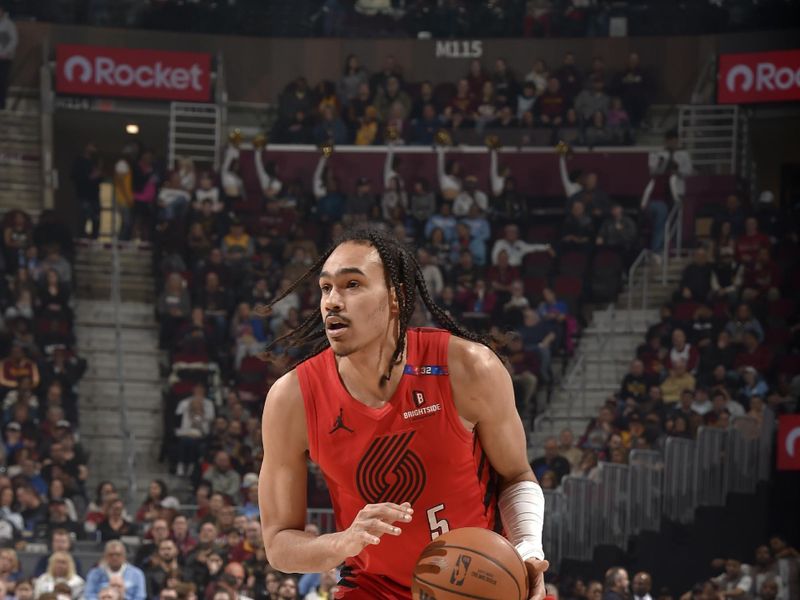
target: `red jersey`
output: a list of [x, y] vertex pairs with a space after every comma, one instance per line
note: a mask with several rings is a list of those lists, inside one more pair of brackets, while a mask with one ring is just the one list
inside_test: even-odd
[[407, 333], [407, 359], [401, 381], [389, 402], [379, 409], [371, 408], [351, 397], [341, 381], [331, 348], [297, 366], [297, 371], [305, 406], [310, 456], [320, 467], [327, 481], [339, 531], [346, 529], [366, 504], [386, 502], [410, 502], [414, 510], [412, 523], [397, 523], [403, 530], [400, 536], [383, 535], [379, 545], [371, 545], [345, 563], [343, 589], [347, 589], [349, 574], [359, 584], [359, 573], [367, 573], [368, 579], [379, 584], [369, 591], [374, 598], [408, 597], [412, 572], [421, 551], [432, 539], [449, 530], [464, 527], [496, 528], [496, 501], [497, 479], [475, 433], [468, 432], [460, 420], [453, 400], [447, 365], [449, 332], [432, 329], [409, 329]]

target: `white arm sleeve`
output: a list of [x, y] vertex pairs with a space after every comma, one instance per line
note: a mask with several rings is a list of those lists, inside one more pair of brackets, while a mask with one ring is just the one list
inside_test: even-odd
[[327, 192], [325, 185], [322, 179], [322, 174], [328, 159], [328, 157], [323, 154], [320, 158], [316, 168], [315, 169], [312, 182], [314, 196], [318, 199], [324, 196]]
[[445, 169], [445, 161], [444, 154], [445, 150], [442, 146], [438, 146], [436, 150], [437, 152], [437, 175], [439, 183], [440, 189], [443, 189], [447, 187]]
[[254, 149], [253, 154], [255, 167], [260, 184], [261, 190], [265, 192], [269, 188], [271, 180], [264, 168], [260, 149]]
[[640, 203], [640, 209], [644, 210], [649, 202], [651, 195], [655, 185], [655, 180], [651, 178], [643, 192]]
[[496, 149], [492, 149], [490, 152], [490, 176], [491, 192], [493, 196], [497, 197], [502, 194], [505, 184], [505, 178], [499, 175], [498, 160], [498, 153]]
[[384, 190], [389, 189], [392, 178], [396, 177], [397, 173], [392, 168], [394, 149], [393, 145], [390, 141], [387, 145], [387, 150], [383, 172], [383, 178]]
[[583, 190], [582, 185], [571, 181], [567, 171], [565, 156], [562, 154], [559, 159], [559, 169], [562, 182], [566, 196], [569, 198]]
[[540, 560], [544, 560], [544, 553], [542, 545], [542, 536], [545, 502], [542, 490], [538, 483], [531, 481], [523, 481], [512, 485], [503, 490], [499, 495], [498, 506], [503, 525], [508, 539], [519, 553], [524, 561], [533, 558]]

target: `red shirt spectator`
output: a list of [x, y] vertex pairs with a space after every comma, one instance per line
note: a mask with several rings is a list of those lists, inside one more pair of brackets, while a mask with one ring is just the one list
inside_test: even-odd
[[754, 367], [758, 372], [765, 373], [769, 373], [772, 361], [772, 353], [768, 347], [759, 344], [756, 334], [749, 330], [744, 332], [743, 338], [744, 342], [744, 349], [735, 357], [734, 366], [737, 370], [746, 367]]
[[476, 109], [475, 97], [471, 92], [469, 88], [469, 83], [465, 78], [458, 81], [456, 95], [452, 98], [449, 104], [453, 111], [454, 112], [460, 112], [468, 118], [470, 118]]
[[758, 231], [758, 223], [757, 219], [753, 217], [748, 217], [745, 223], [745, 234], [741, 236], [737, 239], [735, 244], [736, 260], [746, 267], [753, 265], [756, 261], [760, 250], [765, 249], [769, 250], [770, 246], [770, 240], [766, 235]]
[[559, 125], [567, 108], [565, 97], [560, 89], [560, 83], [557, 78], [551, 77], [548, 82], [546, 91], [541, 95], [536, 105], [536, 111], [539, 118], [542, 123], [548, 125]]
[[23, 348], [20, 344], [15, 343], [8, 358], [0, 361], [0, 386], [10, 389], [16, 389], [19, 381], [24, 378], [30, 378], [33, 388], [38, 387], [40, 382], [40, 375], [36, 363], [26, 357]]

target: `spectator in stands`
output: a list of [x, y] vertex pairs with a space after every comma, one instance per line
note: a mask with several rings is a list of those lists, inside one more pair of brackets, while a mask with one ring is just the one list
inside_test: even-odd
[[570, 210], [562, 225], [561, 232], [561, 246], [559, 250], [562, 254], [571, 251], [585, 252], [589, 250], [594, 238], [594, 226], [592, 222], [592, 218], [587, 214], [585, 205], [581, 200], [571, 202]]
[[322, 572], [319, 583], [313, 589], [303, 596], [304, 600], [324, 600], [332, 596], [332, 591], [336, 585], [339, 578], [336, 569], [330, 569], [330, 570]]
[[316, 144], [324, 144], [328, 143], [336, 145], [343, 145], [349, 143], [349, 133], [345, 124], [330, 105], [324, 105], [320, 111], [320, 119], [313, 131], [313, 137]]
[[672, 334], [672, 345], [666, 358], [666, 368], [671, 369], [674, 364], [679, 360], [683, 362], [687, 370], [692, 372], [695, 371], [699, 363], [699, 352], [687, 341], [685, 332], [681, 328], [676, 328]]
[[170, 574], [180, 569], [179, 554], [177, 546], [173, 540], [167, 538], [160, 541], [158, 545], [157, 551], [148, 561], [143, 570], [144, 573], [148, 597], [151, 598], [160, 594], [161, 590], [165, 588]]
[[703, 302], [707, 301], [711, 293], [712, 285], [712, 266], [709, 262], [708, 252], [705, 247], [701, 246], [694, 250], [692, 262], [684, 268], [681, 278], [680, 286], [681, 292], [680, 296], [686, 300], [691, 300], [697, 302]]
[[628, 573], [623, 567], [612, 567], [606, 572], [604, 590], [602, 600], [625, 600], [629, 594], [629, 578]]
[[567, 428], [562, 430], [559, 435], [559, 443], [558, 447], [559, 455], [567, 460], [570, 465], [570, 472], [579, 467], [582, 458], [583, 452], [575, 445], [572, 430]]
[[559, 170], [563, 187], [567, 198], [565, 205], [566, 213], [570, 213], [573, 202], [580, 201], [584, 203], [586, 214], [590, 215], [597, 225], [601, 224], [611, 208], [608, 195], [597, 187], [598, 181], [597, 174], [593, 172], [583, 172], [578, 174], [577, 182], [573, 181], [567, 171], [566, 158], [563, 153], [559, 158]]
[[170, 273], [167, 278], [165, 287], [158, 299], [157, 312], [160, 322], [160, 347], [166, 347], [170, 341], [174, 341], [179, 327], [190, 317], [191, 305], [189, 294], [184, 284], [184, 280], [179, 273]]
[[751, 306], [746, 303], [740, 303], [737, 307], [733, 318], [726, 324], [725, 329], [729, 336], [732, 343], [737, 344], [744, 344], [744, 334], [748, 331], [754, 332], [760, 344], [764, 339], [764, 332], [760, 322], [753, 316]]
[[232, 600], [251, 600], [243, 593], [246, 589], [246, 573], [241, 563], [235, 562], [230, 562], [225, 567], [220, 577], [214, 582], [209, 585], [206, 590], [206, 597], [214, 598], [219, 591], [225, 591]]
[[15, 487], [16, 500], [19, 507], [19, 512], [23, 519], [25, 531], [33, 533], [39, 524], [45, 521], [48, 513], [47, 508], [33, 487], [28, 482]]
[[45, 572], [35, 580], [34, 589], [34, 595], [37, 599], [41, 594], [49, 593], [53, 593], [57, 585], [63, 583], [70, 587], [72, 600], [78, 600], [83, 597], [83, 593], [85, 585], [83, 578], [78, 575], [75, 563], [72, 557], [68, 552], [62, 551], [56, 551], [51, 554], [47, 561], [47, 568]]
[[142, 543], [136, 551], [133, 562], [136, 566], [143, 569], [148, 565], [151, 558], [156, 555], [159, 545], [162, 540], [168, 539], [170, 535], [170, 531], [167, 520], [163, 518], [155, 518], [143, 538]]
[[337, 92], [338, 98], [342, 105], [347, 107], [356, 96], [360, 85], [368, 83], [368, 76], [366, 71], [360, 64], [358, 57], [355, 54], [351, 54], [346, 57], [343, 73], [337, 85]]
[[159, 176], [154, 167], [154, 155], [151, 149], [143, 149], [133, 166], [132, 188], [135, 202], [134, 207], [134, 230], [140, 239], [149, 240], [152, 233], [154, 214], [154, 208], [159, 180]]
[[138, 509], [135, 517], [136, 521], [141, 522], [143, 521], [150, 522], [158, 516], [161, 503], [168, 495], [168, 490], [165, 482], [159, 479], [155, 479], [150, 482], [147, 495], [145, 499]]
[[608, 96], [605, 92], [605, 84], [601, 77], [591, 77], [589, 83], [589, 87], [580, 92], [574, 100], [574, 105], [579, 117], [584, 124], [588, 124], [592, 122], [596, 113], [599, 112], [605, 117], [610, 105], [610, 100]]
[[671, 361], [671, 367], [667, 376], [661, 384], [661, 391], [664, 404], [671, 404], [677, 403], [683, 390], [694, 390], [696, 385], [695, 377], [687, 371], [685, 359], [680, 358]]
[[742, 299], [749, 302], [766, 300], [773, 301], [780, 298], [780, 287], [782, 279], [781, 269], [771, 258], [769, 248], [759, 248], [755, 262], [751, 266], [744, 269]]
[[6, 216], [6, 225], [3, 232], [3, 236], [5, 255], [5, 260], [9, 273], [14, 273], [19, 265], [24, 263], [26, 251], [32, 242], [32, 233], [31, 226], [28, 216], [23, 212], [18, 210], [13, 212], [11, 217]]
[[104, 520], [97, 526], [101, 541], [105, 542], [109, 541], [116, 540], [123, 536], [135, 535], [137, 530], [136, 526], [125, 518], [124, 513], [124, 503], [118, 498], [110, 503]]
[[721, 592], [720, 596], [724, 598], [746, 598], [750, 593], [752, 586], [752, 578], [743, 572], [741, 562], [735, 559], [727, 559], [725, 562], [725, 572], [712, 580], [719, 586]]
[[655, 383], [655, 378], [651, 375], [645, 372], [645, 367], [643, 361], [639, 359], [635, 359], [630, 363], [628, 372], [623, 378], [620, 390], [618, 394], [620, 400], [624, 405], [634, 409], [648, 400], [648, 388]]
[[711, 285], [713, 298], [723, 300], [729, 305], [733, 304], [738, 300], [743, 281], [744, 269], [734, 261], [734, 249], [731, 247], [723, 247], [719, 249], [719, 256], [713, 267]]
[[558, 299], [554, 291], [550, 288], [545, 288], [542, 292], [542, 300], [537, 309], [543, 320], [551, 322], [554, 326], [557, 337], [556, 341], [557, 345], [562, 346], [570, 353], [574, 350], [574, 337], [578, 332], [578, 323], [574, 316], [569, 313], [569, 308], [566, 302]]
[[615, 202], [611, 206], [610, 215], [602, 222], [596, 238], [595, 243], [619, 251], [623, 258], [630, 256], [631, 252], [635, 249], [635, 245], [638, 239], [638, 233], [636, 225], [632, 219], [624, 214], [621, 203]]
[[610, 107], [606, 114], [606, 124], [610, 133], [613, 143], [620, 144], [627, 144], [632, 143], [631, 124], [628, 113], [623, 107], [622, 101], [617, 95], [610, 98]]
[[386, 80], [384, 86], [380, 86], [376, 89], [374, 105], [378, 112], [379, 119], [384, 122], [389, 119], [391, 107], [398, 103], [402, 106], [402, 115], [408, 115], [411, 108], [411, 100], [407, 93], [402, 90], [400, 79], [396, 76], [389, 76]]
[[63, 498], [51, 498], [47, 505], [48, 515], [46, 520], [39, 523], [35, 535], [36, 538], [43, 539], [49, 539], [53, 531], [62, 529], [68, 531], [78, 539], [82, 539], [84, 530], [81, 524], [70, 517], [67, 505], [67, 500]]
[[524, 350], [538, 354], [540, 364], [540, 370], [543, 380], [549, 382], [551, 377], [550, 369], [552, 358], [553, 347], [556, 337], [552, 325], [543, 321], [537, 312], [530, 308], [522, 310], [523, 320], [522, 326], [517, 331], [522, 339]]
[[25, 356], [22, 343], [15, 339], [12, 345], [10, 353], [8, 357], [0, 361], [0, 395], [4, 395], [8, 391], [16, 389], [22, 379], [29, 379], [33, 388], [39, 387], [40, 381], [40, 375], [38, 367], [36, 363]]
[[168, 179], [162, 185], [158, 193], [157, 199], [158, 213], [158, 220], [162, 222], [161, 227], [164, 228], [163, 221], [171, 221], [182, 217], [191, 200], [191, 193], [183, 185], [181, 173], [178, 169], [170, 174]]
[[537, 119], [540, 124], [544, 126], [559, 127], [562, 123], [567, 107], [568, 102], [564, 94], [561, 90], [561, 84], [558, 78], [552, 76], [548, 81], [546, 90], [539, 97], [535, 106]]
[[753, 367], [759, 372], [769, 372], [771, 368], [773, 355], [769, 347], [760, 343], [756, 332], [749, 329], [744, 331], [743, 338], [742, 348], [734, 360], [734, 368], [741, 371], [746, 367]]
[[206, 390], [204, 384], [196, 384], [191, 396], [180, 401], [176, 409], [176, 416], [180, 416], [181, 422], [175, 433], [179, 443], [176, 471], [177, 476], [191, 475], [200, 454], [201, 445], [208, 435], [215, 415], [214, 403], [207, 398]]
[[508, 256], [508, 265], [512, 267], [521, 267], [524, 256], [529, 253], [534, 252], [547, 251], [554, 256], [554, 252], [549, 244], [541, 244], [529, 243], [519, 239], [519, 227], [515, 224], [507, 224], [503, 230], [504, 234], [503, 238], [498, 239], [493, 246], [491, 255], [493, 265], [498, 265], [498, 257], [501, 252], [505, 251]]
[[124, 600], [145, 600], [147, 596], [146, 584], [143, 572], [137, 567], [127, 562], [125, 546], [117, 540], [113, 540], [106, 543], [102, 560], [97, 567], [90, 570], [86, 577], [85, 600], [97, 600], [102, 589], [110, 584], [113, 577], [120, 577], [124, 585]]
[[474, 205], [482, 212], [488, 211], [488, 199], [487, 194], [477, 188], [477, 177], [470, 175], [464, 179], [464, 187], [454, 199], [452, 210], [455, 217], [463, 218], [469, 214]]
[[648, 159], [650, 172], [652, 178], [644, 192], [641, 202], [641, 207], [647, 214], [652, 224], [651, 250], [659, 261], [664, 242], [664, 228], [669, 210], [669, 202], [681, 200], [674, 195], [682, 196], [685, 191], [684, 178], [692, 174], [693, 169], [690, 156], [686, 150], [681, 149], [677, 130], [666, 131], [664, 149], [658, 152], [651, 153]]
[[635, 574], [632, 581], [632, 600], [653, 600], [650, 592], [652, 588], [652, 578], [650, 574], [641, 570]]
[[80, 234], [85, 234], [87, 221], [90, 225], [90, 230], [88, 235], [91, 239], [95, 239], [99, 236], [100, 218], [100, 204], [99, 187], [102, 180], [101, 166], [97, 156], [97, 150], [94, 142], [88, 142], [83, 151], [75, 160], [72, 167], [71, 176], [74, 185], [81, 216], [80, 223]]
[[620, 75], [618, 84], [618, 88], [624, 105], [631, 118], [631, 122], [634, 127], [638, 129], [645, 116], [647, 108], [647, 81], [643, 70], [641, 67], [639, 54], [636, 52], [630, 52], [626, 67]]
[[231, 459], [227, 452], [220, 450], [214, 454], [214, 462], [212, 466], [208, 468], [202, 477], [210, 483], [215, 491], [234, 497], [238, 494], [241, 484], [241, 476], [236, 472], [231, 463]]
[[748, 217], [745, 221], [745, 229], [744, 234], [738, 237], [735, 244], [736, 261], [746, 269], [754, 266], [761, 250], [769, 250], [771, 245], [768, 236], [760, 232], [757, 218], [753, 217]]

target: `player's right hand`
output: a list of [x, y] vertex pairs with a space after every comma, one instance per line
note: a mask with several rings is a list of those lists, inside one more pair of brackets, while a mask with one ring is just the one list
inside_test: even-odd
[[397, 504], [386, 502], [388, 503], [369, 504], [360, 510], [350, 526], [340, 534], [340, 548], [347, 557], [358, 555], [366, 546], [379, 544], [382, 536], [387, 535], [399, 536], [403, 530], [395, 523], [410, 523], [413, 513], [410, 503]]

